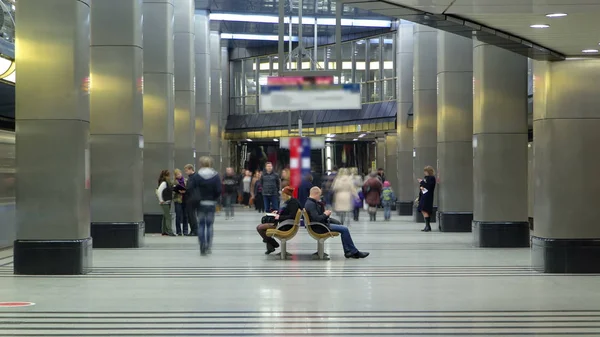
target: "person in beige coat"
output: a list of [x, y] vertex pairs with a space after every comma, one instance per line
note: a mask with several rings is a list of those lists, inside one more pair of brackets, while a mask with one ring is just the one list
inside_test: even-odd
[[339, 171], [332, 188], [335, 196], [334, 210], [339, 214], [342, 224], [345, 224], [347, 219], [349, 224], [350, 219], [348, 215], [353, 211], [355, 199], [358, 198], [358, 192], [354, 181], [348, 169], [344, 168]]

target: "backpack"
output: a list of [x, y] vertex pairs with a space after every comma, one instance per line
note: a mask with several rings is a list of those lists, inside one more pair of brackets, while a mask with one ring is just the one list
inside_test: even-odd
[[385, 188], [382, 193], [382, 200], [387, 203], [391, 203], [394, 202], [394, 194], [392, 190], [388, 188]]

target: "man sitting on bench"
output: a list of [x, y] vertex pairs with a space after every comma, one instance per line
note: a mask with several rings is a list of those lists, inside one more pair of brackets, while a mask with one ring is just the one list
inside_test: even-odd
[[[300, 208], [300, 204], [297, 199], [293, 198], [294, 188], [287, 186], [282, 191], [282, 199], [284, 203], [281, 210], [274, 218], [272, 223], [266, 223], [260, 224], [257, 228], [259, 235], [263, 238], [263, 242], [266, 243], [267, 250], [264, 254], [269, 254], [275, 251], [279, 246], [278, 242], [273, 238], [266, 235], [267, 230], [272, 228], [273, 229], [277, 228], [278, 223], [288, 220], [294, 220], [298, 211]], [[278, 229], [284, 232], [291, 229], [293, 225], [285, 225]]]
[[[321, 201], [321, 189], [318, 187], [312, 187], [310, 191], [310, 195], [305, 204], [305, 211], [307, 212], [311, 222], [320, 223], [328, 227], [331, 232], [339, 232], [341, 236], [341, 240], [346, 258], [354, 258], [356, 259], [369, 257], [369, 252], [361, 252], [355, 247], [348, 228], [344, 226], [337, 220], [330, 217], [332, 211], [325, 210], [325, 206]], [[317, 234], [323, 234], [328, 231], [320, 226], [314, 226], [313, 229]]]

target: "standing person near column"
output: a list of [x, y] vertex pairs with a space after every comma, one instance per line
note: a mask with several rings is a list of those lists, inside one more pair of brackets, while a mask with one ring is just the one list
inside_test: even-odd
[[221, 185], [221, 180], [217, 171], [212, 168], [212, 158], [204, 156], [199, 159], [200, 168], [196, 174], [192, 175], [188, 182], [188, 190], [199, 200], [198, 215], [198, 235], [200, 246], [200, 251], [203, 256], [211, 253], [213, 233], [213, 226], [217, 203], [221, 195], [222, 190]]
[[262, 174], [259, 170], [255, 174], [255, 180], [254, 185], [252, 189], [254, 194], [254, 202], [255, 208], [258, 213], [263, 213], [264, 211], [264, 200], [262, 192], [262, 185], [261, 180]]
[[186, 192], [183, 196], [183, 203], [185, 203], [185, 209], [187, 213], [187, 217], [190, 227], [190, 232], [187, 236], [197, 236], [197, 213], [199, 202], [198, 197], [193, 195], [189, 189], [189, 181], [195, 173], [194, 166], [190, 164], [184, 166], [185, 175], [186, 174], [188, 178], [186, 182]]
[[426, 166], [424, 169], [424, 175], [425, 175], [423, 179], [418, 179], [420, 186], [418, 211], [422, 213], [426, 223], [425, 228], [421, 231], [427, 232], [431, 232], [430, 220], [430, 216], [433, 212], [434, 194], [436, 183], [435, 172], [432, 166]]
[[183, 199], [185, 192], [186, 181], [180, 169], [174, 169], [175, 180], [173, 189], [174, 191], [174, 196], [173, 200], [175, 208], [176, 218], [176, 231], [177, 235], [182, 236], [188, 234], [188, 219], [185, 204]]
[[170, 180], [170, 172], [167, 170], [163, 170], [160, 174], [158, 181], [158, 186], [156, 192], [163, 213], [162, 218], [162, 229], [161, 231], [163, 236], [175, 236], [172, 230], [171, 204], [173, 197], [173, 192], [172, 183]]
[[250, 205], [251, 189], [250, 189], [252, 181], [252, 175], [251, 171], [247, 170], [246, 169], [244, 178], [242, 180], [242, 189], [243, 205], [248, 208], [250, 208]]
[[278, 175], [274, 172], [273, 168], [273, 164], [270, 162], [266, 162], [265, 170], [260, 180], [264, 202], [264, 210], [268, 212], [275, 210], [279, 210], [279, 197], [280, 185], [281, 183]]
[[236, 175], [232, 167], [227, 167], [226, 170], [225, 175], [223, 178], [223, 190], [224, 204], [226, 219], [227, 220], [234, 217], [234, 209], [233, 205], [235, 202], [237, 196], [238, 188], [239, 183]]

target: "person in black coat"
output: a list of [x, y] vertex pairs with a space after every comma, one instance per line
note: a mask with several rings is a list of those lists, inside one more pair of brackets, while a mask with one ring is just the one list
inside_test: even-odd
[[[281, 209], [274, 219], [272, 223], [264, 223], [257, 226], [257, 230], [259, 234], [263, 239], [263, 242], [266, 243], [267, 250], [264, 254], [269, 254], [275, 251], [275, 249], [279, 247], [279, 245], [275, 239], [266, 235], [267, 230], [277, 228], [277, 224], [287, 220], [294, 220], [299, 209], [301, 209], [300, 203], [297, 199], [293, 197], [294, 192], [294, 188], [287, 186], [282, 191], [282, 199], [284, 202]], [[284, 225], [278, 229], [282, 231], [286, 231], [291, 229], [293, 225]]]
[[435, 172], [432, 166], [426, 166], [424, 169], [424, 178], [418, 180], [420, 185], [418, 211], [422, 213], [425, 220], [425, 228], [421, 231], [427, 232], [431, 232], [430, 220], [430, 216], [433, 212], [434, 194], [436, 183]]

